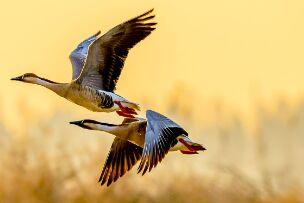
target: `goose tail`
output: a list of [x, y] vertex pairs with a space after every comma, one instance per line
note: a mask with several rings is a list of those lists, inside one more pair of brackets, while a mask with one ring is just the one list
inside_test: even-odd
[[137, 110], [138, 111], [140, 111], [140, 107], [139, 104], [127, 101], [124, 101], [120, 103], [125, 107]]

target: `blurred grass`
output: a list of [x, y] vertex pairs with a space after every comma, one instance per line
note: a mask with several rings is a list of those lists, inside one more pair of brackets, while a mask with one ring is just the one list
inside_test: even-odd
[[[229, 202], [304, 202], [304, 164], [303, 160], [304, 148], [304, 101], [292, 106], [286, 100], [280, 100], [275, 103], [272, 110], [262, 106], [256, 106], [256, 123], [253, 131], [249, 132], [243, 120], [235, 114], [231, 114], [219, 104], [216, 109], [213, 122], [202, 124], [199, 116], [192, 114], [190, 104], [187, 100], [177, 99], [178, 95], [174, 95], [171, 101], [169, 99], [167, 114], [181, 124], [190, 132], [190, 136], [207, 147], [207, 151], [198, 155], [186, 156], [179, 153], [170, 153], [162, 163], [149, 174], [142, 176], [136, 174], [136, 167], [110, 187], [100, 187], [97, 181], [113, 137], [103, 133], [83, 130], [67, 124], [75, 115], [59, 111], [55, 112], [52, 117], [43, 119], [36, 123], [29, 123], [20, 136], [15, 136], [4, 126], [0, 124], [0, 172], [0, 202], [7, 202]], [[30, 111], [20, 104], [22, 111], [20, 115], [25, 122], [29, 119]]]

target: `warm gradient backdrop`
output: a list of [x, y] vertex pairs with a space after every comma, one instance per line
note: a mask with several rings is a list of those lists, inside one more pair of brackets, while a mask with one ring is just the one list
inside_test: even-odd
[[68, 56], [78, 43], [98, 30], [105, 32], [112, 27], [151, 8], [155, 8], [156, 19], [158, 23], [156, 31], [131, 51], [118, 84], [117, 92], [131, 100], [148, 105], [152, 108], [163, 108], [172, 92], [178, 87], [189, 93], [187, 97], [195, 98], [193, 106], [204, 105], [219, 100], [243, 114], [249, 111], [252, 104], [258, 101], [268, 103], [276, 97], [288, 97], [292, 100], [303, 98], [304, 90], [303, 70], [304, 38], [304, 1], [270, 0], [246, 1], [242, 0], [190, 1], [144, 1], [136, 0], [128, 1], [76, 0], [54, 1], [39, 1], [29, 0], [27, 1], [1, 1], [0, 23], [1, 27], [0, 40], [0, 77], [1, 111], [4, 115], [3, 119], [8, 124], [15, 120], [18, 114], [14, 108], [17, 102], [24, 103], [38, 115], [51, 112], [55, 107], [86, 112], [64, 100], [41, 88], [9, 81], [11, 77], [28, 72], [32, 72], [55, 81], [69, 81], [71, 77], [71, 67]]
[[[66, 0], [62, 1], [46, 0], [6, 1], [0, 0], [0, 186], [0, 202], [106, 202], [194, 202], [219, 203], [252, 202], [256, 203], [283, 202], [304, 202], [304, 164], [303, 160], [304, 148], [304, 4], [304, 0], [190, 0], [186, 1], [172, 0], [143, 1], [139, 0], [85, 0]], [[105, 32], [114, 26], [155, 7], [157, 28], [150, 36], [131, 50], [118, 83], [117, 93], [142, 105], [141, 115], [150, 107], [168, 116], [185, 128], [193, 140], [204, 145], [208, 151], [188, 157], [180, 153], [169, 153], [161, 164], [143, 177], [136, 175], [136, 167], [109, 188], [99, 186], [97, 181], [113, 137], [105, 133], [88, 131], [68, 124], [68, 121], [89, 118], [105, 122], [119, 123], [123, 119], [115, 114], [94, 113], [60, 98], [48, 90], [34, 85], [11, 81], [10, 78], [28, 72], [59, 82], [69, 82], [71, 78], [71, 66], [68, 56], [78, 43], [99, 30]]]

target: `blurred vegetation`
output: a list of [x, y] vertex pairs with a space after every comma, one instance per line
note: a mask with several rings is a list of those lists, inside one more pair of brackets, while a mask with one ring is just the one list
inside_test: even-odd
[[[84, 130], [67, 124], [69, 120], [74, 120], [75, 115], [59, 111], [55, 112], [52, 117], [43, 119], [36, 123], [29, 123], [21, 136], [13, 136], [6, 127], [0, 124], [0, 202], [7, 202], [225, 202], [304, 202], [304, 164], [303, 160], [304, 148], [304, 102], [293, 105], [283, 100], [277, 101], [272, 110], [257, 104], [255, 123], [253, 130], [249, 131], [241, 118], [225, 109], [220, 103], [215, 105], [212, 122], [201, 124], [205, 113], [196, 111], [197, 115], [191, 112], [191, 103], [184, 99], [177, 99], [181, 96], [177, 94], [168, 99], [167, 114], [185, 127], [193, 139], [207, 146], [207, 151], [198, 155], [187, 156], [180, 153], [169, 153], [162, 163], [150, 173], [142, 177], [136, 173], [136, 167], [109, 187], [101, 187], [97, 181], [113, 137], [103, 133]], [[26, 122], [31, 112], [20, 104], [20, 118]]]

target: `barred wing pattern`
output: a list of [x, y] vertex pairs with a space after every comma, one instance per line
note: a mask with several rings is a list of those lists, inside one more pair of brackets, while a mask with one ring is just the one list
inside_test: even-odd
[[142, 148], [135, 145], [134, 144], [116, 137], [113, 142], [111, 148], [104, 166], [100, 177], [99, 181], [103, 186], [106, 182], [108, 187], [112, 182], [114, 182], [120, 177], [121, 177], [134, 166], [141, 157], [142, 152]]
[[176, 123], [164, 116], [158, 113], [151, 110], [146, 111], [147, 123], [145, 141], [141, 161], [138, 169], [138, 173], [142, 173], [143, 176], [149, 169], [149, 173], [152, 168], [156, 166], [160, 162], [161, 162], [164, 157], [168, 152], [170, 148], [174, 146], [177, 142], [176, 138], [182, 134], [186, 136], [189, 134]]
[[98, 36], [101, 32], [99, 30], [97, 33], [80, 43], [75, 50], [72, 51], [69, 57], [72, 65], [73, 74], [72, 79], [77, 79], [81, 72], [88, 54], [89, 46], [96, 40]]
[[153, 10], [153, 9], [145, 13], [113, 28], [96, 40], [89, 46], [88, 56], [85, 62], [84, 67], [80, 75], [77, 79], [77, 82], [80, 84], [89, 86], [107, 91], [113, 92], [115, 88], [123, 67], [126, 58], [130, 49], [139, 42], [147, 37], [155, 28], [153, 26], [157, 24], [153, 22], [145, 22], [152, 19], [153, 19], [155, 15], [149, 15]]

